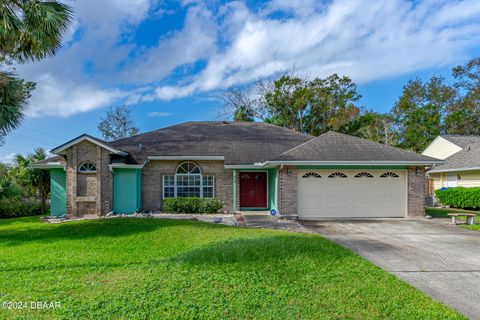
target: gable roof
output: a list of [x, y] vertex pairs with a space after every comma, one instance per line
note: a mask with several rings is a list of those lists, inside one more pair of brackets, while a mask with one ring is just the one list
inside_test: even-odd
[[420, 155], [414, 152], [408, 151], [356, 137], [331, 131], [312, 140], [291, 149], [274, 158], [272, 162], [333, 162], [337, 163], [342, 162], [351, 162], [368, 164], [373, 162], [377, 163], [385, 163], [392, 164], [396, 163], [415, 164], [424, 164], [443, 163], [440, 160], [425, 156]]
[[63, 154], [65, 150], [74, 145], [80, 142], [85, 140], [90, 141], [90, 142], [100, 146], [110, 151], [111, 153], [125, 156], [128, 154], [127, 153], [123, 151], [113, 147], [106, 142], [97, 138], [94, 137], [87, 134], [83, 134], [79, 136], [55, 148], [51, 150], [52, 153], [57, 154]]
[[62, 155], [66, 149], [79, 142], [86, 140], [101, 146], [111, 152], [111, 164], [135, 165], [143, 164], [148, 160], [188, 159], [193, 160], [223, 160], [226, 166], [264, 166], [277, 163], [312, 163], [325, 164], [329, 162], [336, 164], [358, 164], [373, 165], [386, 164], [390, 165], [399, 164], [422, 164], [429, 165], [443, 161], [418, 154], [351, 136], [334, 132], [329, 132], [318, 137], [315, 137], [288, 129], [260, 122], [202, 121], [204, 122], [187, 122], [122, 139], [111, 142], [106, 142], [85, 134], [71, 140], [51, 151], [57, 154]]
[[473, 144], [480, 144], [480, 136], [476, 136], [470, 135], [471, 136], [453, 135], [442, 135], [442, 137], [451, 142], [463, 148]]
[[127, 152], [140, 164], [149, 156], [176, 157], [192, 157], [215, 156], [219, 157], [223, 156], [225, 165], [250, 165], [271, 159], [286, 151], [315, 137], [273, 125], [257, 122], [202, 121], [204, 122], [187, 122], [134, 136], [108, 143], [109, 145]]
[[449, 135], [444, 135], [442, 137], [462, 148], [463, 149], [446, 158], [444, 164], [433, 169], [429, 171], [429, 173], [442, 172], [465, 171], [472, 170], [480, 170], [480, 136], [471, 136]]

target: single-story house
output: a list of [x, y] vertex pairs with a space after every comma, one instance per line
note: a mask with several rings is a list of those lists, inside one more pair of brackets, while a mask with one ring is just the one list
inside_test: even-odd
[[163, 199], [170, 197], [215, 197], [223, 202], [225, 211], [233, 212], [241, 210], [275, 210], [281, 214], [297, 214], [302, 219], [339, 218], [401, 217], [424, 215], [425, 168], [441, 162], [440, 160], [348, 135], [332, 132], [315, 137], [265, 123], [241, 122], [187, 122], [111, 142], [106, 142], [85, 134], [54, 148], [51, 152], [58, 156], [36, 163], [36, 167], [51, 170], [52, 215], [107, 214], [111, 212], [126, 214], [141, 211], [161, 211]]
[[444, 160], [444, 163], [436, 166], [427, 171], [428, 178], [432, 181], [433, 189], [436, 190], [445, 187], [455, 187], [459, 186], [468, 187], [480, 187], [480, 136], [471, 136], [446, 135], [438, 136], [422, 153], [422, 155]]

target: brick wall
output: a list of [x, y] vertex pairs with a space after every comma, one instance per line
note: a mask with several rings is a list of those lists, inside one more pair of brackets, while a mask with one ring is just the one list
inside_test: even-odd
[[408, 216], [424, 216], [425, 212], [424, 210], [425, 196], [425, 186], [426, 180], [424, 167], [410, 167], [408, 170]]
[[[144, 166], [142, 173], [142, 210], [151, 210], [156, 211], [161, 209], [163, 196], [162, 183], [162, 176], [167, 175], [175, 175], [178, 165], [184, 161], [151, 161]], [[203, 175], [211, 175], [215, 176], [215, 197], [223, 201], [224, 205], [222, 210], [231, 212], [233, 203], [233, 173], [231, 169], [225, 169], [223, 161], [195, 161], [201, 169]]]
[[[91, 214], [104, 215], [111, 211], [112, 207], [112, 190], [113, 178], [108, 168], [110, 157], [108, 151], [88, 141], [83, 141], [66, 150], [67, 170], [66, 174], [67, 214], [76, 216], [78, 215]], [[95, 163], [97, 169], [96, 173], [88, 173], [86, 174], [78, 173], [78, 167], [82, 162], [90, 161]]]
[[279, 213], [284, 214], [297, 214], [297, 194], [298, 188], [297, 175], [297, 171], [295, 167], [291, 166], [285, 166], [280, 170], [278, 172], [278, 205]]

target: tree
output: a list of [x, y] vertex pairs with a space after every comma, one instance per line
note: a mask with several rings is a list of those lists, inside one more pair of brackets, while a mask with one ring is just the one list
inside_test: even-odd
[[423, 151], [438, 135], [447, 133], [445, 124], [445, 120], [451, 109], [458, 101], [458, 92], [454, 87], [447, 85], [442, 77], [434, 76], [427, 83], [419, 79], [411, 80], [403, 88], [402, 96], [398, 99], [393, 108], [392, 112], [398, 127], [400, 139], [397, 146], [419, 152]]
[[304, 76], [288, 72], [270, 80], [258, 80], [252, 86], [242, 89], [230, 89], [224, 92], [221, 97], [225, 113], [231, 115], [238, 120], [250, 120], [257, 118], [265, 122], [313, 135], [319, 135], [331, 130], [342, 132], [352, 132], [351, 127], [355, 125], [355, 119], [361, 115], [362, 111], [356, 104], [360, 98], [355, 84], [347, 77], [340, 77], [336, 73], [324, 79], [316, 78], [312, 80]]
[[112, 141], [128, 137], [139, 133], [139, 129], [135, 125], [133, 120], [131, 117], [131, 113], [130, 108], [126, 105], [122, 106], [118, 106], [109, 110], [107, 110], [105, 118], [100, 118], [100, 122], [98, 125], [98, 129], [102, 134], [106, 141]]
[[448, 111], [449, 112], [445, 120], [446, 129], [449, 133], [453, 133], [467, 135], [480, 135], [480, 58], [474, 58], [469, 61], [463, 66], [458, 66], [452, 69], [452, 73], [455, 79], [454, 84], [455, 88], [458, 89], [461, 96], [457, 104], [452, 104]]
[[16, 181], [22, 187], [24, 192], [28, 196], [34, 195], [40, 199], [42, 206], [42, 211], [46, 211], [47, 207], [46, 203], [50, 190], [50, 173], [46, 170], [31, 168], [31, 164], [38, 161], [43, 160], [47, 158], [47, 154], [43, 148], [36, 148], [33, 153], [31, 153], [26, 156], [19, 154], [15, 155], [15, 166], [12, 170]]
[[331, 130], [347, 133], [351, 130], [344, 130], [361, 114], [361, 110], [356, 104], [361, 97], [357, 92], [357, 85], [347, 76], [339, 77], [336, 73], [324, 79], [317, 78], [309, 82], [310, 100], [309, 102], [311, 110], [307, 118], [307, 132], [314, 135], [319, 135]]
[[11, 172], [11, 168], [10, 166], [6, 164], [0, 163], [0, 199], [5, 198], [9, 198], [17, 196], [20, 194], [20, 191], [15, 184], [11, 177], [10, 170]]
[[35, 84], [18, 78], [12, 73], [0, 71], [0, 144], [3, 140], [3, 137], [10, 131], [16, 128], [21, 121], [27, 108], [27, 101], [30, 96], [30, 92], [34, 89]]
[[307, 80], [299, 76], [283, 75], [273, 81], [273, 89], [264, 93], [263, 97], [268, 115], [266, 118], [266, 122], [295, 130], [301, 132], [305, 132], [305, 127], [304, 119], [309, 111], [308, 107], [309, 105], [310, 92]]
[[392, 146], [397, 144], [399, 138], [393, 115], [387, 113], [385, 114], [371, 111], [367, 111], [357, 117], [339, 130], [344, 133], [364, 138], [368, 140]]
[[[73, 16], [70, 7], [54, 0], [47, 1], [37, 0], [2, 0], [0, 4], [0, 62], [3, 70], [12, 64], [40, 60], [48, 56], [53, 56], [60, 47], [62, 34], [67, 30]], [[34, 84], [17, 77], [10, 71], [2, 71], [0, 73], [0, 137], [5, 135], [20, 124], [27, 106], [27, 102], [31, 92], [34, 88]]]
[[230, 88], [225, 91], [221, 93], [219, 97], [222, 102], [223, 109], [223, 113], [227, 115], [233, 115], [234, 121], [246, 121], [253, 122], [255, 118], [255, 107], [256, 103], [254, 99], [250, 96], [247, 90], [239, 90], [234, 88]]

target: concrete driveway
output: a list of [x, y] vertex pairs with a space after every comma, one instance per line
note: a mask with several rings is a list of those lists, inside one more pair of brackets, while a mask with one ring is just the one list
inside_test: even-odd
[[302, 225], [312, 231], [320, 234], [352, 250], [375, 264], [399, 277], [434, 298], [456, 309], [471, 319], [480, 319], [480, 232], [467, 230], [449, 224], [447, 219], [426, 220], [422, 219], [375, 219], [373, 220], [325, 221], [301, 221]]

